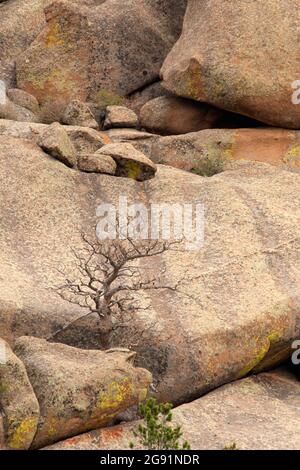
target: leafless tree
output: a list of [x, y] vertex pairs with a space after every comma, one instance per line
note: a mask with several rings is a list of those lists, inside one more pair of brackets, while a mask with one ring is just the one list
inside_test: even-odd
[[147, 266], [143, 266], [140, 261], [146, 258], [153, 258], [175, 248], [176, 242], [168, 242], [141, 240], [136, 241], [131, 239], [124, 240], [92, 241], [85, 235], [81, 235], [84, 247], [81, 251], [72, 250], [76, 267], [72, 277], [66, 276], [64, 271], [58, 270], [65, 279], [64, 283], [54, 288], [55, 292], [64, 300], [86, 309], [83, 315], [56, 331], [49, 339], [54, 339], [58, 334], [63, 332], [84, 318], [96, 314], [100, 320], [101, 335], [107, 339], [105, 347], [109, 345], [108, 339], [113, 329], [123, 327], [125, 319], [131, 318], [133, 313], [150, 307], [142, 307], [137, 294], [142, 291], [153, 290], [161, 290], [178, 291], [181, 280], [172, 285], [168, 285], [163, 282], [164, 272], [151, 277]]

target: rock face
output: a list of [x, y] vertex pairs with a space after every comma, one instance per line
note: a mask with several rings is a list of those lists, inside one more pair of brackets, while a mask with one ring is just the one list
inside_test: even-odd
[[[143, 265], [149, 274], [166, 273], [166, 282], [173, 285], [180, 281], [180, 292], [149, 291], [139, 299], [149, 310], [136, 315], [128, 328], [120, 329], [120, 335], [114, 338], [113, 346], [133, 347], [137, 352], [137, 364], [153, 371], [158, 398], [178, 403], [196, 397], [227, 382], [278, 363], [288, 356], [292, 340], [299, 337], [300, 231], [300, 208], [299, 175], [267, 164], [252, 163], [242, 168], [221, 173], [211, 178], [205, 178], [168, 167], [159, 166], [155, 178], [142, 183], [128, 179], [73, 171], [45, 154], [35, 143], [0, 135], [0, 191], [1, 213], [0, 252], [0, 332], [9, 342], [21, 335], [47, 337], [83, 314], [83, 309], [62, 300], [51, 288], [66, 280], [57, 269], [72, 273], [74, 265], [73, 249], [83, 248], [80, 232], [92, 236], [97, 219], [96, 210], [101, 202], [119, 204], [119, 196], [126, 196], [129, 204], [143, 202], [148, 208], [150, 203], [188, 204], [197, 201], [205, 205], [205, 241], [203, 247], [195, 251], [186, 250], [185, 243], [180, 251], [169, 251], [153, 260], [146, 260]], [[91, 316], [56, 337], [57, 341], [86, 348], [98, 348], [100, 340], [98, 319]]]
[[269, 163], [273, 165], [300, 171], [300, 133], [296, 131], [289, 131], [282, 129], [273, 129], [213, 129], [177, 136], [162, 137], [153, 143], [149, 156], [154, 162], [167, 165], [186, 170], [198, 170], [200, 175], [206, 168], [215, 166], [218, 171], [231, 168], [233, 163], [246, 160]]
[[290, 128], [300, 128], [300, 106], [292, 103], [293, 90], [292, 85], [300, 76], [298, 43], [294, 40], [298, 35], [298, 0], [266, 0], [263, 5], [259, 1], [233, 0], [223, 1], [217, 0], [203, 1], [189, 0], [182, 35], [167, 58], [162, 69], [164, 84], [171, 91], [181, 96], [207, 102], [221, 108], [243, 114], [272, 125]]
[[0, 366], [0, 406], [3, 417], [3, 423], [4, 433], [2, 445], [11, 450], [27, 450], [30, 446], [37, 429], [39, 418], [39, 405], [30, 382], [24, 365], [18, 357], [13, 352], [8, 344], [0, 340], [1, 355]]
[[196, 103], [192, 101], [181, 98], [164, 96], [166, 97], [159, 97], [148, 102], [143, 106], [140, 112], [140, 117], [141, 127], [151, 132], [163, 135], [171, 135], [182, 134], [197, 131], [214, 127], [222, 115], [221, 111], [209, 105], [205, 104]]
[[[89, 351], [81, 350], [60, 344], [51, 344], [39, 339], [30, 337], [24, 337], [18, 339], [15, 345], [15, 352], [25, 365], [29, 378], [40, 406], [40, 418], [37, 429], [31, 448], [38, 448], [57, 441], [66, 437], [71, 436], [106, 425], [121, 412], [145, 399], [152, 379], [151, 375], [147, 370], [134, 368], [132, 362], [135, 354], [129, 351]], [[14, 394], [19, 394], [17, 389]]]
[[67, 104], [73, 99], [101, 101], [103, 96], [124, 96], [155, 80], [158, 76], [162, 62], [180, 34], [186, 4], [186, 0], [127, 0], [109, 0], [99, 5], [80, 5], [65, 1], [55, 1], [45, 10], [47, 25], [18, 61], [17, 68], [17, 86], [33, 94], [42, 103], [55, 101]]
[[[298, 414], [300, 403], [300, 385], [294, 377], [284, 370], [278, 370], [242, 380], [223, 387], [194, 402], [176, 408], [173, 413], [175, 422], [181, 425], [184, 437], [191, 445], [191, 449], [202, 450], [221, 450], [235, 443], [239, 450], [298, 450], [300, 443], [300, 435], [298, 423]], [[132, 423], [99, 430], [62, 442], [47, 449], [50, 450], [120, 450], [128, 449], [130, 441], [134, 440], [132, 431], [137, 427], [139, 423]]]
[[24, 53], [26, 49], [40, 32], [46, 24], [44, 12], [44, 7], [52, 1], [50, 0], [28, 0], [25, 2], [22, 0], [17, 0], [3, 3], [0, 7], [1, 22], [0, 31], [1, 56], [0, 59], [0, 79], [5, 80], [8, 85], [15, 83], [15, 61], [20, 55]]

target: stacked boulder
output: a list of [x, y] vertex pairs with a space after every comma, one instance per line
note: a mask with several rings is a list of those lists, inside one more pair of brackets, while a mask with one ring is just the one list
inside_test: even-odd
[[5, 361], [0, 362], [0, 381], [1, 385], [0, 402], [3, 419], [4, 447], [11, 450], [22, 450], [39, 448], [77, 434], [107, 425], [121, 412], [145, 399], [152, 379], [151, 375], [147, 370], [133, 367], [133, 360], [136, 355], [128, 350], [91, 351], [78, 349], [60, 344], [52, 344], [38, 338], [24, 337], [18, 339], [13, 352], [9, 345], [1, 340], [5, 348]]

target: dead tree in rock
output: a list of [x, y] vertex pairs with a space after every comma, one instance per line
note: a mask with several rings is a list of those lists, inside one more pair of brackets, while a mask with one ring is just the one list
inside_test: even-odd
[[147, 267], [141, 265], [141, 260], [152, 258], [172, 249], [176, 242], [168, 242], [141, 240], [136, 241], [131, 239], [107, 241], [91, 241], [83, 234], [84, 247], [80, 252], [73, 250], [76, 267], [73, 277], [67, 277], [64, 272], [58, 271], [66, 278], [64, 283], [53, 290], [64, 300], [88, 310], [86, 313], [57, 331], [49, 339], [54, 339], [58, 334], [63, 332], [84, 318], [95, 314], [99, 317], [101, 333], [104, 347], [109, 347], [109, 335], [114, 329], [122, 326], [124, 318], [128, 319], [139, 310], [149, 308], [141, 306], [137, 294], [143, 291], [152, 290], [163, 290], [178, 291], [180, 281], [173, 286], [164, 284], [161, 279], [164, 273], [150, 277]]

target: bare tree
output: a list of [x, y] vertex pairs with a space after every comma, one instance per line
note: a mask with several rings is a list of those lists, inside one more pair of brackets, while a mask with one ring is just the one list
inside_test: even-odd
[[106, 347], [110, 344], [108, 339], [113, 329], [123, 326], [124, 318], [129, 319], [131, 315], [139, 310], [149, 308], [141, 306], [137, 293], [149, 290], [163, 290], [178, 291], [181, 280], [172, 285], [165, 285], [162, 281], [163, 271], [159, 276], [156, 272], [154, 277], [149, 276], [149, 270], [139, 262], [143, 259], [155, 257], [173, 248], [177, 242], [168, 242], [141, 240], [137, 241], [130, 239], [125, 240], [93, 241], [89, 240], [87, 236], [81, 235], [85, 247], [80, 251], [72, 250], [76, 266], [74, 274], [75, 278], [67, 277], [63, 271], [59, 270], [60, 274], [65, 277], [65, 282], [53, 289], [62, 299], [86, 309], [83, 315], [56, 331], [49, 339], [54, 339], [58, 334], [63, 332], [84, 318], [96, 314], [100, 320], [101, 335], [107, 340], [103, 342]]

